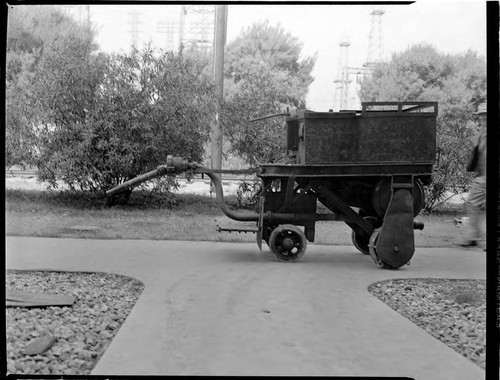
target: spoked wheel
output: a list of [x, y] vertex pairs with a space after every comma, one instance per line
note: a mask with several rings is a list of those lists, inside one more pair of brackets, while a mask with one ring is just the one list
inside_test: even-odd
[[376, 229], [373, 233], [370, 239], [368, 247], [369, 247], [369, 253], [372, 258], [376, 264], [380, 267], [384, 269], [398, 269], [398, 267], [393, 266], [386, 263], [382, 261], [379, 257], [375, 246], [377, 242], [380, 230]]
[[295, 261], [302, 257], [305, 252], [307, 244], [307, 241], [305, 236], [301, 229], [293, 225], [281, 225], [273, 230], [269, 238], [269, 245], [272, 253], [281, 261]]
[[[356, 231], [352, 230], [351, 238], [354, 246], [362, 253], [366, 255], [370, 254], [369, 250], [369, 246], [370, 236], [369, 234], [363, 231], [362, 233], [357, 233]], [[364, 217], [364, 219], [371, 223], [374, 227], [377, 220], [377, 218], [373, 216], [368, 216]]]

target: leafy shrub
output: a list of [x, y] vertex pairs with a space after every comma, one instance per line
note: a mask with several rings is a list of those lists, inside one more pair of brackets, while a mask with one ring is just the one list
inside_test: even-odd
[[[51, 113], [42, 135], [41, 153], [38, 163], [40, 180], [49, 182], [54, 188], [58, 177], [74, 190], [77, 186], [82, 190], [105, 191], [125, 181], [165, 163], [168, 154], [179, 155], [200, 162], [203, 154], [203, 144], [209, 139], [209, 123], [213, 110], [213, 85], [207, 77], [199, 75], [193, 68], [193, 62], [170, 52], [155, 55], [153, 49], [149, 46], [140, 51], [135, 48], [128, 54], [107, 56], [99, 55], [90, 60], [88, 65], [81, 64], [70, 71], [62, 68], [53, 71], [49, 69], [67, 65], [63, 51], [55, 51], [53, 55], [46, 58], [55, 60], [49, 65], [40, 67], [45, 71], [46, 81], [63, 85], [78, 84], [79, 89], [74, 88], [50, 91], [53, 97], [45, 106]], [[70, 102], [78, 93], [85, 93], [81, 102]]]
[[[213, 81], [203, 73], [204, 67], [196, 58], [190, 59], [180, 54], [156, 52], [149, 45], [140, 51], [134, 48], [129, 54], [111, 55], [96, 52], [95, 33], [91, 27], [80, 25], [53, 6], [15, 6], [9, 12], [9, 25], [7, 47], [7, 60], [6, 165], [37, 166], [39, 180], [48, 183], [51, 188], [57, 188], [57, 181], [61, 180], [73, 190], [91, 191], [102, 196], [102, 192], [140, 174], [165, 163], [167, 155], [180, 155], [195, 161], [202, 161], [203, 147], [209, 136], [209, 123], [214, 114]], [[154, 182], [154, 191], [165, 193], [173, 183], [168, 180]], [[131, 194], [126, 192], [120, 202], [126, 204]]]

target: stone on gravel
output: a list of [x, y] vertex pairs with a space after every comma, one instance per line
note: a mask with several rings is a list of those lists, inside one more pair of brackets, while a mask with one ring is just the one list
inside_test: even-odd
[[36, 355], [44, 352], [48, 350], [57, 340], [56, 336], [50, 335], [39, 337], [29, 342], [25, 350], [25, 355]]

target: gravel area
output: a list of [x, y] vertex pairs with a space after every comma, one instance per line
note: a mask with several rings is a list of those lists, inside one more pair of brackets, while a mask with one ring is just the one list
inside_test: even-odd
[[[75, 297], [75, 303], [70, 307], [39, 307], [29, 308], [12, 307], [6, 308], [7, 374], [29, 374], [88, 375], [102, 355], [118, 331], [136, 302], [144, 287], [142, 283], [135, 279], [114, 274], [98, 273], [39, 271], [25, 271], [7, 270], [6, 275], [6, 288], [26, 292], [70, 295]], [[40, 354], [29, 355], [24, 351], [30, 342], [44, 336], [54, 336], [57, 340], [48, 350]]]
[[486, 342], [486, 280], [419, 279], [399, 279], [385, 281], [373, 284], [369, 288], [370, 292], [393, 309], [480, 367], [485, 369]]

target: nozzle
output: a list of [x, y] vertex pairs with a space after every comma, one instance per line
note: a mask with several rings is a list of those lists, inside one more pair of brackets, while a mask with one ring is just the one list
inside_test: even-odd
[[184, 172], [191, 168], [192, 168], [196, 165], [193, 164], [188, 162], [185, 158], [181, 157], [175, 157], [171, 155], [168, 155], [167, 158], [166, 167], [174, 173], [177, 174]]
[[157, 169], [151, 171], [125, 182], [107, 191], [105, 195], [110, 196], [122, 192], [128, 189], [136, 186], [153, 178], [173, 174], [179, 174], [188, 170], [196, 167], [196, 164], [188, 162], [185, 158], [168, 155], [166, 164], [158, 166]]

